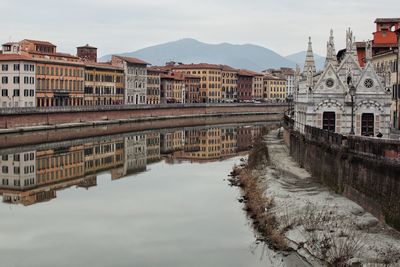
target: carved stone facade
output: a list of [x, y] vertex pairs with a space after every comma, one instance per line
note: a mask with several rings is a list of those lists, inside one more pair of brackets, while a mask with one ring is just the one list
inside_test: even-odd
[[[295, 101], [295, 128], [304, 133], [304, 126], [308, 125], [347, 135], [351, 132], [352, 118], [352, 106], [354, 111], [353, 120], [354, 131], [356, 135], [376, 136], [381, 133], [385, 138], [389, 137], [390, 125], [390, 117], [391, 95], [389, 83], [386, 85], [384, 79], [377, 74], [369, 57], [364, 68], [360, 67], [357, 58], [355, 42], [352, 31], [348, 29], [346, 36], [346, 54], [339, 63], [336, 58], [332, 30], [327, 46], [327, 56], [324, 69], [320, 72], [315, 72], [315, 64], [311, 56], [307, 56], [303, 74], [297, 71]], [[312, 44], [309, 40], [307, 55], [312, 55]], [[356, 89], [353, 98], [350, 94], [350, 88]]]

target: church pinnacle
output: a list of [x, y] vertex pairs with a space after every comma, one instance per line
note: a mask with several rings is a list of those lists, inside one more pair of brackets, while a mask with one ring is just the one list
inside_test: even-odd
[[314, 58], [312, 47], [311, 37], [309, 37], [308, 47], [304, 66], [303, 73], [307, 75], [314, 75], [316, 72], [316, 70]]
[[327, 54], [325, 64], [326, 67], [328, 63], [330, 63], [334, 65], [332, 66], [337, 66], [337, 61], [335, 47], [334, 40], [333, 31], [331, 28], [330, 33], [329, 41], [327, 43]]

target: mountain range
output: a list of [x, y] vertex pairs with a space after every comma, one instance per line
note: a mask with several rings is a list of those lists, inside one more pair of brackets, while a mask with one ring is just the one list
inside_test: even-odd
[[[167, 61], [172, 61], [184, 63], [202, 63], [225, 64], [235, 68], [246, 69], [257, 71], [261, 71], [269, 68], [290, 67], [294, 68], [296, 64], [303, 66], [306, 52], [304, 51], [284, 57], [273, 51], [264, 47], [251, 44], [247, 44], [239, 45], [227, 43], [215, 44], [209, 44], [198, 41], [194, 39], [187, 38], [176, 41], [169, 42], [137, 50], [137, 51], [117, 54], [122, 56], [135, 57], [144, 60], [153, 65], [164, 65]], [[323, 64], [324, 58], [315, 54], [317, 69]], [[112, 55], [107, 55], [100, 58], [100, 61], [109, 61]]]

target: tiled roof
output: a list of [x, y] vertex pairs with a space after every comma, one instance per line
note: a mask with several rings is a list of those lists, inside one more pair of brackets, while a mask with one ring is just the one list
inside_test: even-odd
[[396, 23], [400, 22], [400, 18], [376, 18], [375, 23], [387, 23], [396, 22]]
[[30, 51], [28, 53], [30, 54], [34, 54], [46, 56], [46, 55], [50, 56], [63, 57], [74, 58], [79, 59], [79, 58], [73, 55], [66, 53], [59, 53], [61, 52], [53, 53], [46, 53], [34, 51]]
[[109, 62], [86, 62], [85, 65], [85, 67], [99, 68], [104, 69], [120, 70], [124, 70], [123, 69], [122, 67], [118, 67], [113, 65]]
[[150, 64], [142, 60], [136, 58], [130, 57], [121, 56], [115, 55], [115, 57], [117, 57], [129, 63], [135, 64], [150, 65]]
[[85, 44], [87, 45], [76, 47], [79, 48], [84, 48], [97, 49], [96, 47], [90, 46], [89, 44]]
[[46, 45], [55, 47], [55, 45], [47, 41], [36, 40], [28, 39], [24, 39], [23, 41], [31, 42], [32, 43], [42, 45]]
[[20, 60], [35, 61], [35, 60], [28, 56], [16, 54], [0, 54], [0, 61], [15, 61]]
[[244, 76], [255, 76], [255, 72], [244, 69], [240, 69], [238, 72], [239, 75]]
[[223, 70], [222, 65], [213, 64], [203, 63], [193, 64], [194, 63], [190, 64], [182, 64], [171, 66], [172, 69], [214, 69]]

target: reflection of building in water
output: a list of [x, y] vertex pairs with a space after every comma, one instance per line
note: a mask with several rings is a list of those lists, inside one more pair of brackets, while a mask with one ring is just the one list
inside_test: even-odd
[[160, 151], [160, 134], [161, 133], [157, 132], [146, 133], [146, 141], [147, 159], [147, 163], [151, 163], [156, 162], [161, 160]]
[[249, 150], [249, 149], [252, 145], [252, 139], [253, 135], [252, 134], [252, 129], [254, 128], [247, 126], [243, 127], [241, 127], [237, 128], [237, 150], [238, 152], [245, 151]]
[[223, 157], [227, 157], [235, 155], [237, 152], [237, 146], [236, 131], [236, 127], [223, 127], [225, 128], [221, 128], [221, 156]]
[[68, 147], [63, 147], [51, 150], [37, 151], [37, 185], [41, 185], [65, 180], [73, 178], [84, 177], [84, 148], [83, 144], [78, 146]]
[[84, 145], [85, 167], [85, 174], [95, 174], [101, 171], [107, 170], [119, 167], [122, 167], [124, 159], [124, 142], [123, 138], [119, 138], [115, 140], [105, 140], [94, 142], [89, 142]]
[[176, 151], [181, 150], [183, 149], [185, 136], [184, 131], [180, 130], [178, 131], [163, 133], [160, 136], [160, 152], [163, 154], [169, 154]]
[[13, 203], [19, 201], [19, 196], [12, 194], [12, 190], [22, 190], [31, 188], [36, 185], [36, 156], [34, 151], [27, 152], [0, 156], [0, 174], [1, 180], [0, 189], [2, 193], [4, 202], [8, 202]]
[[174, 153], [174, 157], [178, 159], [199, 160], [206, 160], [217, 159], [221, 158], [221, 128], [212, 128], [196, 131], [187, 131], [186, 134], [188, 135], [185, 139], [185, 149], [181, 151]]
[[127, 175], [147, 170], [146, 169], [147, 160], [146, 145], [146, 134], [140, 134], [138, 135], [134, 135], [124, 138], [124, 148], [125, 154], [124, 152], [125, 157], [124, 162], [124, 176]]

